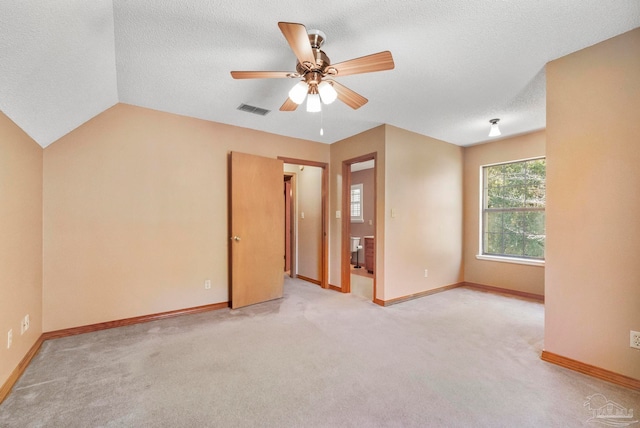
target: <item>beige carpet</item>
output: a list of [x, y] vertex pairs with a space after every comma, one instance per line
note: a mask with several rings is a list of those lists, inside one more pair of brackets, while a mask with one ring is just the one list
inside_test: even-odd
[[374, 305], [365, 298], [328, 291], [299, 280], [286, 279], [284, 299], [237, 310], [222, 310], [48, 341], [0, 408], [0, 427], [228, 427], [251, 426], [288, 427], [404, 427], [560, 427], [603, 426], [588, 420], [593, 414], [584, 404], [588, 397], [596, 393], [640, 415], [640, 393], [613, 385], [540, 361], [543, 339], [543, 305], [534, 302], [461, 288], [385, 308]]

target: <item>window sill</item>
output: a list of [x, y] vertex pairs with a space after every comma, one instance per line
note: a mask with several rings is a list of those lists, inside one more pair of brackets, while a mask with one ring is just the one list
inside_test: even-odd
[[476, 255], [476, 259], [481, 260], [501, 262], [517, 264], [536, 266], [545, 267], [545, 260], [526, 259], [520, 258], [506, 257], [487, 255]]
[[362, 219], [351, 219], [351, 223], [364, 223], [364, 220]]

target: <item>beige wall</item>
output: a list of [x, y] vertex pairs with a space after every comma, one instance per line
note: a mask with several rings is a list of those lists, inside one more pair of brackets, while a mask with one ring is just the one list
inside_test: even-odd
[[546, 262], [545, 347], [547, 351], [613, 371], [640, 380], [640, 351], [629, 348], [629, 330], [640, 331], [640, 222], [637, 218], [640, 203], [640, 28], [549, 63], [546, 68], [547, 84], [547, 228]]
[[544, 267], [475, 259], [480, 252], [479, 244], [480, 234], [480, 189], [481, 185], [480, 174], [480, 167], [488, 164], [512, 161], [542, 156], [545, 154], [545, 131], [539, 131], [534, 133], [464, 148], [464, 280], [470, 282], [541, 295], [544, 295]]
[[285, 171], [295, 174], [296, 191], [295, 208], [295, 228], [297, 232], [296, 243], [296, 265], [294, 269], [296, 274], [319, 281], [321, 280], [322, 254], [322, 167], [305, 166], [301, 171], [298, 165], [285, 164]]
[[[43, 150], [4, 114], [0, 112], [0, 364], [0, 386], [6, 381], [11, 373], [42, 333], [42, 168]], [[30, 318], [30, 327], [22, 336], [21, 332], [21, 321], [27, 313]], [[10, 329], [14, 330], [11, 349], [7, 349], [7, 334]]]
[[[44, 331], [48, 331], [226, 301], [228, 297], [227, 155], [231, 150], [270, 157], [284, 156], [326, 162], [330, 159], [327, 145], [169, 114], [119, 103], [44, 149], [44, 278], [43, 293]], [[212, 290], [204, 290], [204, 279], [212, 280]]]
[[[329, 284], [341, 287], [341, 251], [342, 219], [336, 218], [336, 211], [341, 211], [341, 215], [348, 215], [349, 207], [342, 207], [342, 165], [343, 161], [372, 153], [377, 153], [376, 168], [377, 179], [376, 206], [377, 224], [375, 224], [376, 250], [376, 274], [377, 298], [381, 298], [384, 287], [384, 204], [385, 197], [384, 192], [385, 160], [385, 124], [335, 143], [330, 146], [331, 154], [329, 185], [329, 230], [330, 234], [329, 245], [329, 253], [330, 267]], [[348, 264], [348, 259], [343, 262]]]
[[[462, 281], [463, 277], [462, 255], [463, 149], [458, 146], [387, 125], [385, 151], [385, 187], [386, 198], [384, 212], [385, 225], [384, 294], [378, 298], [388, 300], [430, 290]], [[424, 277], [424, 269], [428, 269], [428, 277]]]

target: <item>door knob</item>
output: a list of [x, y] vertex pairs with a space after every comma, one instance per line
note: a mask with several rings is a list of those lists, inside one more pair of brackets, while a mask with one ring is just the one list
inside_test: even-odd
[[234, 236], [230, 238], [232, 240], [239, 241], [242, 239], [238, 236]]

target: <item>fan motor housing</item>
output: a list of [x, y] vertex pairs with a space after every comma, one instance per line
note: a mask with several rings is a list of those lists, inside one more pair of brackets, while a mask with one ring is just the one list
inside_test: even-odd
[[315, 59], [315, 67], [309, 69], [303, 65], [298, 62], [296, 64], [296, 70], [302, 77], [311, 71], [318, 72], [324, 74], [324, 70], [330, 65], [330, 60], [328, 56], [323, 51], [318, 48], [313, 48], [313, 51]]

